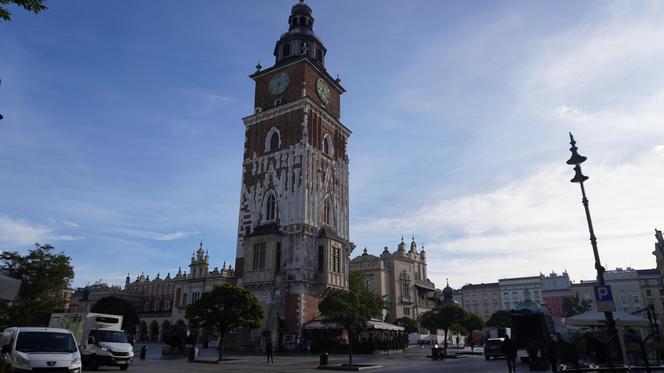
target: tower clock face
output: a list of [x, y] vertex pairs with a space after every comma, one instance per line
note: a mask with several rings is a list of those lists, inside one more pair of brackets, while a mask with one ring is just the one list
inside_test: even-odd
[[319, 78], [316, 84], [317, 92], [321, 100], [327, 105], [330, 101], [330, 89], [328, 85], [324, 80]]
[[288, 73], [283, 72], [274, 76], [270, 81], [269, 86], [269, 90], [272, 95], [278, 95], [284, 92], [288, 86], [290, 79]]

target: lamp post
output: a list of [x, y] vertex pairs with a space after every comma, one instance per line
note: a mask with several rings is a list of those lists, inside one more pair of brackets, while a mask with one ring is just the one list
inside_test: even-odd
[[[570, 142], [571, 146], [570, 150], [572, 154], [570, 158], [566, 163], [570, 165], [574, 165], [575, 176], [570, 181], [573, 183], [579, 183], [582, 195], [582, 201], [585, 211], [595, 262], [595, 268], [597, 272], [597, 280], [601, 286], [606, 285], [604, 275], [605, 269], [601, 264], [597, 245], [597, 241], [592, 223], [589, 207], [589, 202], [587, 198], [584, 183], [589, 177], [583, 175], [580, 164], [587, 160], [587, 157], [578, 154], [575, 140], [570, 131]], [[621, 357], [622, 353], [620, 349], [620, 343], [616, 344], [618, 336], [616, 325], [612, 312], [604, 312], [606, 323], [606, 331], [609, 342], [609, 363], [612, 357]]]

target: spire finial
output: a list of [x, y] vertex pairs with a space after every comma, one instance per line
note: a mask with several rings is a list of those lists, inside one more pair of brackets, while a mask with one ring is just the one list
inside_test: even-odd
[[262, 68], [262, 66], [260, 62], [260, 59], [255, 67], [256, 67], [256, 72], [260, 72]]
[[412, 241], [414, 241], [414, 234], [410, 234], [412, 235]]
[[446, 284], [448, 288], [449, 286], [449, 280], [450, 279], [446, 278]]
[[401, 239], [402, 244], [404, 242], [404, 238], [402, 234]]

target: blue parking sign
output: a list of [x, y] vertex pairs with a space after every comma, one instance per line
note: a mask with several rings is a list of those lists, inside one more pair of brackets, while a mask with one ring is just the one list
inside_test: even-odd
[[610, 285], [596, 285], [598, 286], [594, 286], [595, 299], [597, 302], [608, 301], [613, 302], [612, 292], [611, 289]]

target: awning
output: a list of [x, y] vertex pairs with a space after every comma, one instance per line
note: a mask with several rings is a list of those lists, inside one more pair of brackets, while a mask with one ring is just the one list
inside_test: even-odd
[[[367, 323], [367, 328], [370, 330], [379, 330], [400, 331], [404, 331], [403, 327], [385, 322], [376, 320], [369, 320]], [[313, 320], [305, 325], [304, 328], [306, 330], [340, 330], [342, 329], [338, 324], [334, 323], [326, 323], [319, 320]]]
[[425, 290], [435, 291], [436, 290], [434, 285], [429, 283], [415, 282], [414, 284], [415, 286]]
[[12, 278], [2, 274], [0, 274], [0, 300], [11, 301], [15, 300], [18, 294], [20, 288], [21, 282], [20, 280]]

